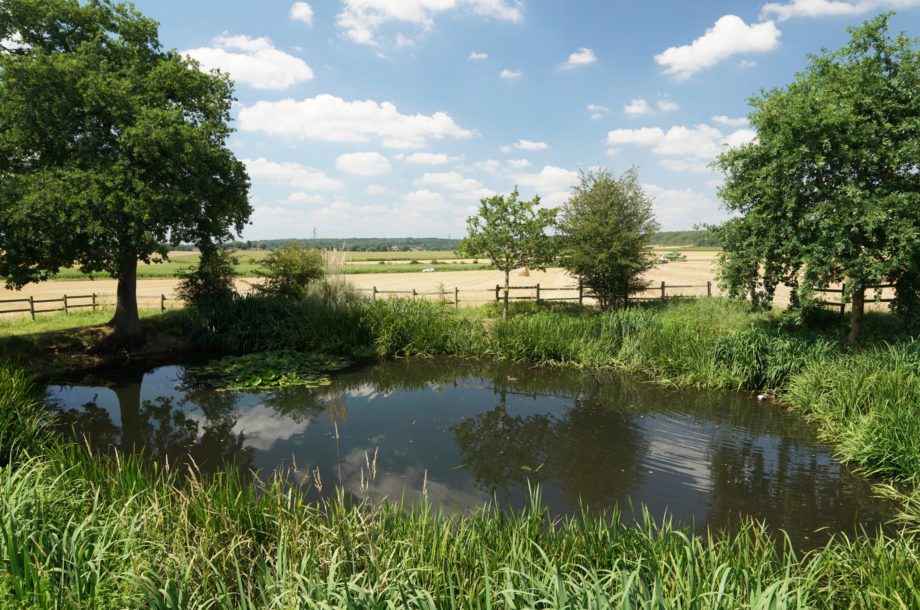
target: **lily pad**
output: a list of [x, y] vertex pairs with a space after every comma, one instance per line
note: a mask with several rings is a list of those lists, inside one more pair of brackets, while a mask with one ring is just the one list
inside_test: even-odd
[[322, 354], [296, 352], [292, 350], [277, 350], [250, 354], [241, 356], [228, 356], [201, 366], [192, 368], [191, 372], [204, 383], [219, 391], [255, 391], [267, 389], [294, 387], [319, 387], [331, 384], [330, 372], [347, 367], [351, 363], [344, 359]]

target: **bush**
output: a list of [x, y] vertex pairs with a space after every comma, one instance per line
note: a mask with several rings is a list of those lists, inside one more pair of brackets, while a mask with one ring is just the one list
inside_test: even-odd
[[0, 362], [0, 467], [19, 462], [20, 458], [27, 454], [35, 454], [42, 450], [48, 438], [48, 425], [53, 419], [52, 415], [42, 403], [42, 394], [29, 375], [22, 370]]
[[325, 274], [325, 265], [322, 255], [318, 251], [307, 249], [298, 244], [273, 249], [262, 261], [262, 267], [257, 271], [257, 275], [265, 280], [257, 288], [261, 293], [296, 299], [305, 295], [310, 284], [323, 278]]
[[188, 305], [195, 306], [211, 300], [227, 300], [236, 295], [234, 283], [235, 277], [235, 267], [239, 261], [230, 250], [221, 248], [203, 250], [198, 264], [192, 271], [179, 271], [180, 280], [176, 290], [177, 296]]

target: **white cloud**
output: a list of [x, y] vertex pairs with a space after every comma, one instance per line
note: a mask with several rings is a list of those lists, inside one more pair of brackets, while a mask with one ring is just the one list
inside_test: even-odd
[[567, 194], [571, 187], [578, 183], [579, 176], [577, 172], [550, 165], [546, 165], [539, 173], [518, 174], [515, 178], [520, 185], [532, 188], [539, 194], [556, 193], [563, 192]]
[[499, 73], [499, 77], [506, 80], [511, 80], [520, 78], [523, 74], [520, 70], [504, 69]]
[[542, 141], [533, 141], [525, 139], [521, 139], [512, 146], [518, 150], [535, 151], [540, 151], [548, 149], [548, 144]]
[[252, 180], [265, 180], [273, 183], [286, 185], [310, 191], [315, 190], [323, 190], [334, 191], [344, 189], [344, 183], [340, 180], [332, 178], [320, 170], [292, 162], [283, 162], [279, 163], [269, 161], [263, 158], [255, 159], [242, 159]]
[[414, 204], [432, 206], [443, 206], [447, 201], [443, 194], [424, 189], [415, 191], [405, 194], [402, 198], [403, 202]]
[[371, 195], [383, 195], [388, 194], [392, 192], [389, 188], [381, 185], [374, 184], [367, 186], [364, 190], [365, 193]]
[[703, 222], [717, 222], [724, 219], [724, 213], [720, 210], [719, 203], [692, 189], [670, 189], [651, 184], [641, 184], [642, 188], [653, 200], [653, 210], [663, 230], [688, 230], [696, 223]]
[[624, 105], [624, 113], [632, 117], [638, 117], [653, 114], [654, 110], [645, 99], [638, 98], [636, 99], [632, 99], [628, 104]]
[[260, 101], [239, 111], [240, 129], [293, 139], [308, 139], [337, 142], [363, 143], [379, 137], [384, 148], [421, 148], [431, 139], [455, 138], [462, 139], [472, 137], [475, 132], [459, 127], [449, 115], [444, 113], [404, 115], [390, 102], [379, 103], [373, 100], [347, 101], [335, 96], [325, 94], [299, 101], [288, 99], [277, 101]]
[[367, 176], [384, 174], [390, 172], [392, 167], [388, 159], [378, 152], [359, 152], [355, 153], [348, 153], [340, 155], [336, 160], [336, 166], [339, 170], [358, 175], [363, 175]]
[[512, 146], [508, 145], [503, 145], [499, 147], [499, 151], [503, 153], [509, 153], [513, 150]]
[[225, 34], [213, 39], [212, 46], [188, 50], [183, 52], [198, 61], [204, 70], [219, 69], [228, 73], [236, 82], [245, 84], [257, 89], [284, 89], [301, 82], [312, 80], [314, 76], [312, 69], [301, 59], [276, 48], [270, 39], [265, 37], [232, 36]]
[[659, 111], [664, 112], [673, 112], [679, 110], [679, 105], [672, 100], [666, 99], [660, 99], [656, 105]]
[[665, 67], [664, 73], [673, 75], [679, 80], [686, 80], [698, 71], [715, 65], [733, 55], [744, 53], [764, 52], [772, 50], [778, 46], [781, 33], [772, 21], [748, 25], [740, 18], [734, 15], [725, 15], [717, 20], [714, 26], [690, 44], [677, 47], [671, 47], [654, 57], [657, 63]]
[[483, 52], [471, 52], [469, 56], [468, 55], [468, 60], [474, 61], [483, 60], [488, 59], [488, 54]]
[[[382, 26], [396, 22], [414, 27], [415, 35], [423, 35], [432, 29], [435, 16], [443, 12], [453, 10], [462, 10], [469, 13], [518, 24], [523, 18], [523, 6], [519, 0], [342, 0], [343, 7], [336, 19], [337, 25], [343, 30], [346, 37], [356, 43], [374, 46], [386, 45], [388, 41], [380, 39], [378, 32]], [[400, 32], [396, 36], [401, 36], [403, 40], [410, 40], [404, 33]]]
[[582, 47], [577, 51], [570, 54], [563, 67], [569, 69], [581, 66], [589, 65], [596, 62], [597, 58], [592, 49]]
[[508, 166], [514, 169], [523, 169], [529, 167], [531, 164], [529, 160], [523, 159], [512, 159], [507, 161]]
[[285, 200], [285, 202], [294, 204], [301, 203], [320, 203], [325, 199], [320, 195], [310, 194], [300, 191], [302, 192], [296, 192], [289, 194]]
[[726, 115], [714, 115], [711, 120], [715, 123], [729, 127], [733, 127], [738, 128], [748, 126], [748, 120], [744, 117], [733, 118]]
[[289, 14], [290, 19], [294, 21], [299, 21], [309, 26], [313, 26], [313, 11], [311, 6], [307, 2], [299, 1], [292, 4]]
[[458, 160], [458, 157], [452, 157], [445, 154], [437, 153], [418, 152], [407, 156], [406, 161], [413, 164], [426, 165], [441, 165]]
[[664, 168], [674, 172], [683, 173], [687, 172], [698, 173], [710, 173], [713, 171], [703, 162], [686, 160], [682, 159], [663, 159], [658, 163]]
[[796, 17], [806, 17], [810, 18], [834, 16], [857, 16], [868, 12], [890, 8], [906, 8], [920, 5], [920, 0], [860, 0], [855, 2], [840, 0], [793, 0], [784, 3], [772, 2], [764, 5], [761, 12], [763, 18], [774, 16], [781, 22]]
[[460, 172], [454, 171], [450, 172], [425, 172], [422, 177], [416, 180], [416, 184], [425, 185], [432, 185], [456, 191], [470, 191], [484, 187], [480, 182], [474, 179], [463, 176]]
[[755, 140], [757, 136], [756, 132], [750, 129], [739, 129], [728, 135], [722, 142], [722, 144], [731, 148], [738, 147]]
[[588, 104], [586, 108], [590, 115], [592, 120], [602, 119], [609, 110], [609, 108], [605, 106], [597, 104]]
[[743, 59], [739, 62], [738, 67], [742, 69], [751, 69], [756, 67], [759, 65], [757, 61]]
[[616, 145], [631, 144], [646, 145], [660, 141], [664, 135], [663, 130], [657, 127], [644, 127], [637, 129], [618, 129], [608, 132], [607, 144]]

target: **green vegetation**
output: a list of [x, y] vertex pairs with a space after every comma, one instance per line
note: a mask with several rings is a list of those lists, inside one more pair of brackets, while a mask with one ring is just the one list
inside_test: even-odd
[[630, 294], [642, 291], [649, 285], [641, 276], [656, 264], [650, 242], [658, 226], [652, 210], [652, 201], [641, 189], [637, 170], [633, 168], [616, 178], [609, 170], [601, 169], [581, 174], [579, 184], [575, 186], [571, 197], [561, 208], [557, 226], [561, 241], [560, 264], [570, 275], [581, 279], [597, 299], [602, 310], [626, 305]]
[[304, 296], [310, 284], [321, 280], [325, 274], [325, 265], [322, 254], [315, 250], [309, 250], [298, 244], [271, 250], [263, 260], [261, 266], [256, 273], [263, 280], [255, 287], [261, 293], [295, 299]]
[[202, 366], [194, 367], [190, 370], [196, 377], [217, 390], [255, 390], [291, 387], [318, 387], [331, 383], [330, 372], [344, 368], [350, 363], [346, 360], [320, 354], [310, 354], [288, 350], [277, 350], [237, 356], [227, 356]]
[[914, 162], [920, 135], [920, 45], [905, 35], [890, 36], [886, 14], [850, 30], [851, 41], [841, 49], [812, 57], [806, 69], [787, 87], [769, 90], [754, 98], [750, 120], [757, 133], [757, 140], [722, 154], [717, 164], [727, 174], [720, 195], [733, 218], [715, 230], [723, 243], [720, 278], [732, 296], [749, 295], [755, 303], [771, 301], [775, 289], [781, 282], [793, 288], [793, 306], [808, 307], [815, 290], [837, 282], [845, 282], [844, 299], [852, 300], [850, 343], [860, 336], [866, 290], [880, 284], [895, 283], [901, 307], [895, 309], [908, 320], [920, 320], [920, 175]]
[[352, 252], [356, 254], [365, 253], [369, 256], [393, 255], [404, 259], [407, 253], [419, 254], [432, 253], [453, 252], [457, 247], [459, 240], [455, 239], [406, 237], [408, 238], [326, 238], [282, 239], [239, 241], [231, 242], [231, 247], [242, 250], [266, 250], [291, 245], [296, 243], [311, 249], [328, 250], [333, 249]]
[[510, 274], [512, 270], [524, 267], [544, 270], [555, 258], [555, 241], [546, 233], [555, 221], [556, 209], [539, 209], [540, 197], [536, 196], [530, 201], [520, 200], [517, 188], [507, 196], [501, 195], [481, 199], [478, 214], [467, 219], [467, 235], [460, 243], [457, 250], [460, 255], [468, 257], [487, 257], [496, 268], [503, 272], [505, 277], [503, 319], [508, 317]]
[[663, 248], [668, 247], [678, 247], [682, 249], [686, 247], [694, 247], [707, 250], [719, 249], [720, 243], [716, 234], [707, 230], [694, 230], [692, 231], [660, 231], [655, 234], [651, 241], [654, 246]]
[[0, 273], [12, 287], [42, 280], [73, 264], [88, 272], [103, 272], [118, 279], [117, 302], [108, 339], [115, 343], [139, 343], [143, 336], [136, 300], [137, 264], [165, 252], [165, 243], [194, 243], [201, 247], [230, 238], [232, 230], [240, 232], [251, 214], [246, 169], [227, 147], [233, 88], [228, 76], [200, 70], [197, 63], [175, 50], [164, 50], [159, 40], [158, 24], [125, 4], [68, 0], [6, 0], [0, 18], [0, 37], [18, 36], [23, 44], [12, 49], [0, 49], [0, 214]]

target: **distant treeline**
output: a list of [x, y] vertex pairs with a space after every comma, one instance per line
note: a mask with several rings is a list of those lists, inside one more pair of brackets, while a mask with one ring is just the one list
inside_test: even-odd
[[680, 231], [660, 232], [653, 238], [652, 243], [658, 246], [687, 246], [718, 247], [719, 243], [715, 235], [705, 230], [697, 231]]
[[[306, 238], [304, 239], [281, 239], [234, 241], [229, 244], [231, 248], [238, 250], [267, 250], [298, 243], [308, 248], [374, 252], [401, 251], [454, 251], [459, 243], [459, 239], [426, 238]], [[718, 246], [716, 239], [707, 231], [674, 231], [670, 232], [659, 232], [652, 241], [655, 246]], [[195, 250], [194, 246], [182, 245], [174, 248], [176, 250]]]

